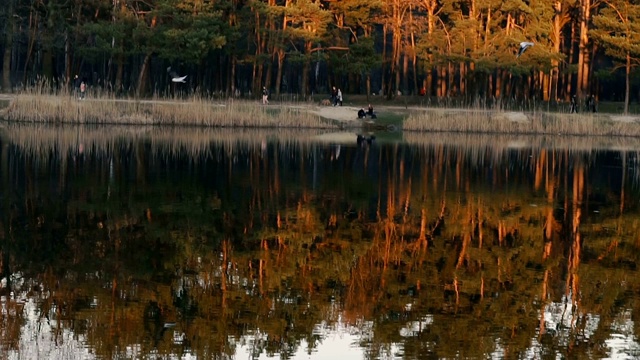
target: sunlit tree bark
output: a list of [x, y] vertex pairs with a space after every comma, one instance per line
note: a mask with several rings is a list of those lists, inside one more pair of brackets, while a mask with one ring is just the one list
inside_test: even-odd
[[578, 44], [579, 51], [578, 55], [577, 94], [579, 98], [582, 98], [587, 91], [588, 93], [589, 79], [590, 52], [589, 45], [589, 27], [591, 20], [591, 0], [580, 0], [579, 34], [579, 46]]

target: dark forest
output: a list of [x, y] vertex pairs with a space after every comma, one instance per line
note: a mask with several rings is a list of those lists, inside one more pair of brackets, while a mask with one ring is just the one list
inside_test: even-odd
[[[601, 101], [624, 101], [626, 106], [638, 97], [638, 82], [634, 72], [640, 50], [639, 3], [631, 0], [505, 0], [344, 0], [340, 1], [284, 0], [4, 0], [0, 10], [2, 91], [6, 92], [45, 83], [58, 87], [71, 85], [76, 74], [93, 86], [122, 96], [170, 96], [178, 85], [171, 83], [169, 71], [187, 76], [187, 83], [179, 84], [181, 91], [205, 95], [254, 96], [264, 85], [274, 94], [295, 94], [305, 98], [314, 94], [326, 94], [331, 86], [338, 86], [351, 94], [383, 94], [390, 98], [401, 94], [460, 99], [469, 104], [486, 99], [533, 99], [546, 102], [566, 101], [573, 95], [583, 98], [593, 94]], [[520, 56], [516, 56], [521, 42], [534, 43]]]

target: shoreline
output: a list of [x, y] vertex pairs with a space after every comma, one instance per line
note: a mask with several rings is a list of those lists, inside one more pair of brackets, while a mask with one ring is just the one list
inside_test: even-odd
[[[227, 149], [258, 148], [263, 149], [266, 143], [305, 148], [318, 145], [325, 146], [343, 146], [352, 147], [361, 146], [357, 140], [358, 133], [354, 131], [329, 129], [262, 129], [256, 128], [238, 129], [198, 128], [116, 125], [80, 125], [58, 126], [54, 124], [38, 124], [0, 123], [0, 137], [31, 154], [56, 154], [61, 155], [74, 154], [84, 148], [84, 152], [106, 154], [123, 145], [127, 148], [138, 141], [147, 141], [161, 148], [169, 149], [173, 152], [186, 151], [195, 156], [209, 155], [211, 143], [224, 144]], [[512, 150], [535, 149], [546, 149], [550, 151], [592, 152], [607, 151], [615, 151], [635, 153], [640, 151], [640, 138], [616, 138], [548, 135], [518, 135], [454, 134], [409, 132], [397, 133], [395, 137], [377, 136], [373, 144], [380, 146], [393, 146], [401, 144], [421, 149], [453, 148], [462, 150], [475, 151], [483, 149], [501, 156]]]
[[211, 101], [207, 99], [195, 98], [182, 100], [164, 99], [120, 99], [101, 97], [78, 100], [68, 95], [22, 94], [0, 94], [0, 100], [8, 105], [0, 109], [0, 117], [3, 121], [48, 124], [145, 125], [195, 126], [229, 128], [353, 129], [368, 131], [401, 131], [411, 133], [445, 133], [529, 135], [615, 136], [640, 137], [640, 115], [609, 114], [603, 113], [579, 113], [575, 114], [544, 112], [507, 111], [498, 109], [440, 108], [416, 106], [378, 105], [375, 110], [378, 115], [377, 119], [358, 119], [357, 112], [361, 107], [350, 104], [343, 106], [327, 106], [312, 102], [278, 103], [263, 105], [257, 100], [239, 100], [235, 99]]

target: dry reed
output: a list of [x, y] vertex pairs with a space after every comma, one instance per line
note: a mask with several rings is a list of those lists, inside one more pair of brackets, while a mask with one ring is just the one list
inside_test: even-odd
[[229, 100], [213, 102], [208, 99], [196, 96], [183, 100], [147, 100], [119, 99], [108, 93], [95, 93], [81, 101], [67, 92], [50, 90], [46, 85], [29, 89], [15, 96], [2, 116], [9, 121], [47, 123], [145, 125], [177, 125], [223, 127], [292, 128], [314, 128], [325, 129], [334, 128], [338, 126], [314, 114], [289, 104], [264, 106], [254, 101]]
[[496, 134], [539, 134], [595, 136], [624, 136], [635, 137], [640, 136], [640, 117], [622, 116], [607, 114], [572, 114], [537, 112], [530, 113], [475, 109], [468, 110], [458, 109], [449, 110], [435, 109], [429, 109], [422, 111], [412, 112], [405, 121], [403, 125], [403, 130], [424, 132], [428, 131], [439, 132], [489, 133]]

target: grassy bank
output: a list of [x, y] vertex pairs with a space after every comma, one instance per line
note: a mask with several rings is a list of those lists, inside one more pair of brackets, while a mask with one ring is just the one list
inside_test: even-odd
[[335, 124], [307, 111], [303, 108], [289, 104], [264, 106], [254, 101], [237, 101], [233, 100], [213, 102], [207, 99], [196, 97], [183, 100], [165, 100], [161, 99], [139, 100], [116, 99], [115, 97], [103, 96], [79, 100], [69, 95], [57, 95], [30, 93], [17, 94], [0, 115], [8, 121], [49, 123], [147, 125], [174, 125], [220, 127], [296, 128], [337, 128]]
[[[50, 124], [68, 123], [73, 124], [160, 125], [174, 125], [237, 128], [252, 128], [329, 129], [362, 127], [366, 131], [383, 132], [387, 129], [401, 129], [407, 132], [444, 132], [459, 133], [571, 135], [640, 137], [640, 115], [625, 115], [610, 113], [586, 113], [572, 114], [548, 111], [514, 112], [498, 108], [446, 108], [404, 104], [392, 100], [375, 106], [378, 117], [374, 122], [356, 120], [356, 109], [346, 114], [338, 108], [321, 106], [314, 102], [286, 102], [272, 101], [270, 105], [264, 106], [257, 100], [213, 100], [200, 97], [192, 97], [184, 99], [153, 99], [145, 100], [123, 99], [104, 93], [93, 93], [85, 100], [78, 100], [69, 93], [48, 91], [43, 86], [12, 96], [10, 100], [0, 99], [0, 117], [9, 121]], [[366, 98], [360, 99], [352, 97], [350, 105], [355, 109], [365, 107]]]
[[593, 136], [619, 136], [640, 137], [640, 116], [592, 113], [574, 114], [543, 112], [533, 112], [529, 113], [486, 110], [438, 109], [431, 109], [423, 111], [413, 111], [404, 122], [403, 130], [421, 132], [427, 131], [473, 133], [524, 134], [578, 135]]

